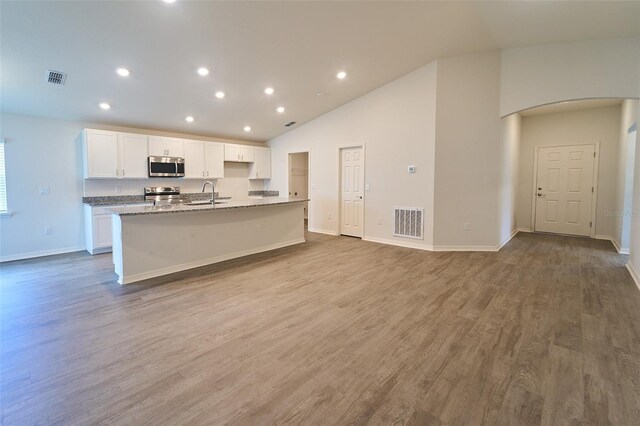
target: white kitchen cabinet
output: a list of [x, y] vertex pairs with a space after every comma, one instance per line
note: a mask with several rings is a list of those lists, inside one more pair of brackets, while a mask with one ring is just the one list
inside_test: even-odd
[[192, 140], [184, 140], [185, 177], [183, 178], [205, 178], [206, 173], [205, 169], [204, 142]]
[[181, 139], [167, 137], [153, 136], [149, 136], [149, 156], [154, 156], [185, 157], [184, 145], [184, 141]]
[[83, 133], [84, 171], [84, 178], [148, 178], [147, 167], [148, 147], [147, 136], [90, 129], [85, 129]]
[[119, 162], [120, 178], [148, 178], [148, 137], [145, 135], [118, 133], [118, 140]]
[[118, 133], [114, 132], [90, 129], [85, 129], [83, 133], [84, 173], [84, 178], [119, 178], [119, 173]]
[[[112, 216], [107, 209], [117, 207], [126, 207], [131, 205], [92, 206], [84, 205], [85, 235], [86, 250], [92, 255], [102, 253], [110, 252], [112, 249]], [[134, 204], [135, 206], [146, 205], [153, 205], [150, 203]]]
[[205, 168], [206, 178], [218, 179], [219, 178], [224, 178], [224, 153], [225, 145], [220, 143], [210, 142], [205, 142]]
[[224, 177], [224, 144], [212, 142], [208, 142], [189, 140], [185, 140], [184, 148], [185, 150], [185, 178], [216, 179]]
[[250, 170], [249, 179], [271, 179], [271, 165], [270, 148], [260, 147], [254, 147], [254, 153], [255, 157]]
[[249, 163], [253, 162], [255, 157], [254, 150], [254, 146], [248, 146], [233, 144], [224, 144], [224, 161], [231, 162], [245, 162]]

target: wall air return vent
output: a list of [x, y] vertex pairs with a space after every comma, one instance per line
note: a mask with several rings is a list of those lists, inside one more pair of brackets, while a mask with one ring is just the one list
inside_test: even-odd
[[46, 78], [48, 83], [59, 85], [64, 85], [66, 81], [67, 75], [67, 74], [59, 71], [49, 70], [47, 70], [47, 73]]
[[396, 207], [394, 210], [394, 236], [413, 238], [418, 239], [424, 239], [423, 233], [424, 221], [424, 209], [418, 208], [402, 208]]
[[287, 123], [283, 126], [287, 127], [290, 127], [296, 124], [296, 122], [294, 121], [292, 121]]

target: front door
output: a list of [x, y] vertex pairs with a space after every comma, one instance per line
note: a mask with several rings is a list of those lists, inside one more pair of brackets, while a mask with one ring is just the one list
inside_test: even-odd
[[592, 207], [594, 184], [595, 145], [578, 145], [574, 146], [546, 147], [538, 148], [537, 154], [536, 206], [535, 231], [572, 235], [585, 236], [591, 236]]
[[364, 211], [363, 204], [364, 168], [363, 147], [341, 148], [341, 189], [341, 234], [351, 236], [363, 238], [363, 229]]

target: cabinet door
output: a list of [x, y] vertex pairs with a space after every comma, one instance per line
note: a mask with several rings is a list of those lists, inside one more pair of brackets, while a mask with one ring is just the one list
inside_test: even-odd
[[217, 143], [209, 142], [205, 144], [205, 155], [206, 177], [215, 179], [224, 178], [224, 156], [225, 148], [223, 144]]
[[185, 178], [199, 178], [201, 179], [205, 177], [205, 170], [204, 143], [200, 141], [188, 140], [184, 140], [184, 147], [185, 169]]
[[224, 161], [237, 162], [241, 161], [240, 160], [240, 146], [235, 144], [225, 144], [224, 147]]
[[120, 174], [122, 178], [148, 178], [148, 137], [144, 135], [130, 134], [119, 133], [118, 138], [118, 144], [120, 156]]
[[254, 147], [248, 146], [240, 146], [240, 157], [242, 162], [254, 162], [255, 158], [255, 152]]
[[84, 172], [85, 178], [117, 178], [119, 175], [118, 158], [118, 140], [117, 133], [113, 132], [87, 129], [84, 134], [85, 154], [85, 163]]
[[164, 137], [152, 136], [149, 139], [149, 155], [154, 156], [161, 156], [184, 157], [184, 144], [182, 139]]
[[112, 247], [112, 219], [110, 213], [105, 215], [93, 215], [93, 249], [108, 247]]
[[251, 166], [249, 179], [271, 179], [271, 169], [270, 148], [255, 147], [254, 149], [255, 157], [254, 162]]

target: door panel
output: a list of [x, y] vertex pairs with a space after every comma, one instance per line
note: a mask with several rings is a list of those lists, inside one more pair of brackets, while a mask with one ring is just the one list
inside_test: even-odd
[[341, 195], [342, 201], [341, 205], [342, 209], [341, 224], [341, 234], [362, 238], [363, 234], [364, 211], [363, 204], [364, 170], [363, 147], [356, 148], [346, 148], [341, 150], [342, 191]]
[[536, 189], [536, 210], [535, 231], [574, 235], [589, 236], [591, 232], [591, 219], [594, 178], [595, 152], [595, 145], [581, 145], [577, 146], [551, 147], [539, 148]]

